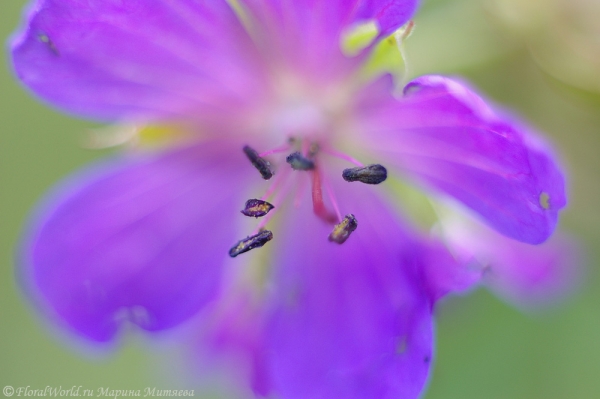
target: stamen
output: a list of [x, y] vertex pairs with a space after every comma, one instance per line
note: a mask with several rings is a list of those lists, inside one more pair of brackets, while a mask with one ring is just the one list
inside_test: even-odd
[[265, 157], [265, 156], [277, 153], [279, 153], [287, 151], [290, 149], [290, 144], [286, 144], [281, 146], [265, 152], [258, 154], [260, 158], [261, 157]]
[[360, 167], [361, 167], [365, 166], [361, 162], [345, 154], [329, 149], [322, 149], [321, 151], [331, 156], [347, 161]]
[[243, 147], [244, 154], [245, 153], [253, 165], [260, 173], [263, 179], [267, 180], [271, 179], [274, 173], [273, 172], [270, 162], [260, 156], [255, 150], [247, 145]]
[[381, 165], [377, 164], [369, 165], [364, 167], [360, 167], [345, 169], [342, 174], [343, 179], [349, 182], [359, 181], [366, 184], [379, 184], [387, 179], [387, 172], [386, 168]]
[[259, 199], [264, 200], [266, 200], [277, 191], [286, 179], [287, 175], [292, 172], [288, 168], [284, 168], [281, 173], [278, 173], [275, 179], [264, 195]]
[[229, 256], [233, 258], [241, 254], [249, 251], [253, 249], [258, 248], [263, 246], [273, 238], [273, 233], [268, 230], [264, 230], [256, 234], [248, 237], [240, 241], [229, 250]]
[[308, 139], [303, 139], [301, 142], [301, 154], [305, 154], [308, 155], [311, 144]]
[[349, 237], [352, 232], [356, 230], [357, 226], [357, 220], [353, 214], [347, 214], [344, 218], [340, 223], [335, 226], [332, 232], [329, 236], [329, 241], [334, 242], [339, 244], [343, 244]]
[[292, 169], [297, 170], [303, 171], [312, 170], [316, 167], [313, 161], [305, 157], [299, 152], [295, 152], [286, 157], [286, 162], [291, 165]]
[[[274, 208], [279, 207], [283, 200], [287, 195], [289, 191], [290, 185], [290, 181], [286, 179], [283, 185], [284, 179], [281, 179], [282, 185], [275, 195], [271, 203]], [[276, 212], [269, 212], [266, 216], [262, 218], [256, 229], [253, 233], [253, 235], [265, 229], [265, 227]], [[279, 176], [287, 176], [292, 171], [286, 168]]]
[[275, 207], [270, 203], [262, 200], [256, 199], [249, 199], [245, 205], [245, 209], [240, 212], [246, 216], [258, 218], [266, 215]]

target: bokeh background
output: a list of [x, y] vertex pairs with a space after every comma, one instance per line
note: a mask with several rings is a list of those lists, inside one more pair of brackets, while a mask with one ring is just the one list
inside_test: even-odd
[[[560, 303], [540, 312], [524, 311], [508, 305], [484, 290], [447, 301], [438, 311], [437, 358], [426, 399], [547, 399], [600, 398], [600, 280], [598, 274], [600, 245], [600, 0], [425, 0], [416, 20], [416, 30], [406, 44], [411, 76], [431, 72], [465, 76], [490, 98], [522, 114], [553, 140], [569, 172], [570, 204], [561, 219], [561, 228], [579, 239], [587, 260], [579, 288]], [[93, 126], [90, 122], [73, 119], [43, 105], [26, 92], [14, 78], [5, 50], [0, 63], [0, 192], [2, 216], [0, 220], [0, 386], [29, 386], [33, 388], [82, 386], [86, 388], [142, 389], [147, 386], [168, 389], [183, 387], [176, 368], [172, 368], [168, 347], [154, 348], [146, 338], [128, 336], [119, 350], [108, 354], [82, 354], [47, 328], [27, 302], [16, 280], [14, 253], [23, 224], [35, 203], [55, 182], [81, 166], [107, 155], [108, 151], [89, 151], [79, 147], [85, 130]], [[19, 22], [25, 0], [3, 0], [0, 16], [0, 38], [7, 38]]]

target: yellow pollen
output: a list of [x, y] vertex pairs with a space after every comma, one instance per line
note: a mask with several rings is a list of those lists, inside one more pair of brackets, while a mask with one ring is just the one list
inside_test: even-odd
[[352, 232], [356, 230], [357, 226], [357, 221], [354, 215], [350, 214], [345, 216], [343, 220], [338, 224], [334, 228], [332, 232], [329, 236], [329, 241], [335, 242], [339, 244], [343, 244], [348, 238]]
[[546, 210], [550, 209], [550, 197], [548, 193], [544, 192], [542, 192], [539, 197], [539, 202], [541, 207]]

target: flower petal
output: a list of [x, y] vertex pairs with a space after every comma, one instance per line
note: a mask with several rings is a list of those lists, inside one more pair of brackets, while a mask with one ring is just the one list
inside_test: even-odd
[[581, 268], [580, 250], [573, 240], [563, 234], [556, 234], [546, 242], [538, 246], [534, 246], [522, 243], [502, 237], [492, 241], [493, 248], [487, 247], [489, 252], [480, 251], [481, 256], [487, 255], [488, 267], [484, 282], [501, 296], [518, 305], [530, 307], [539, 307], [556, 301], [562, 298], [572, 290], [580, 276]]
[[251, 391], [259, 397], [267, 397], [271, 389], [266, 361], [264, 334], [264, 306], [249, 289], [243, 289], [239, 288], [227, 291], [210, 311], [203, 315], [201, 332], [195, 340], [196, 349], [193, 353], [194, 360], [193, 365], [197, 365], [194, 375], [195, 382], [202, 378], [206, 385], [213, 385], [217, 382], [224, 381], [218, 386], [219, 390], [227, 393], [226, 397], [247, 397]]
[[340, 70], [355, 64], [343, 56], [340, 47], [340, 37], [344, 29], [358, 22], [374, 20], [378, 24], [380, 31], [380, 38], [390, 34], [410, 20], [417, 8], [418, 0], [359, 0], [353, 1], [339, 0], [240, 0], [248, 9], [257, 22], [254, 27], [263, 43], [267, 43], [272, 50], [272, 57], [283, 56], [285, 62], [290, 66], [299, 69], [305, 73], [310, 72], [326, 81], [332, 77], [339, 78]]
[[354, 19], [355, 21], [366, 20], [375, 20], [379, 28], [381, 37], [384, 37], [391, 34], [411, 19], [416, 11], [420, 1], [414, 0], [364, 0], [359, 3]]
[[571, 290], [579, 278], [581, 270], [581, 252], [574, 240], [563, 234], [555, 234], [546, 242], [540, 245], [531, 245], [516, 241], [501, 235], [474, 220], [449, 216], [444, 219], [444, 234], [450, 245], [461, 251], [469, 251], [478, 261], [485, 270], [483, 282], [507, 300], [521, 306], [530, 307], [538, 307], [558, 300]]
[[503, 234], [526, 243], [540, 243], [547, 239], [555, 228], [558, 212], [566, 203], [564, 178], [550, 150], [528, 128], [493, 110], [476, 94], [458, 82], [439, 76], [424, 76], [408, 84], [400, 101], [382, 95], [376, 105], [371, 97], [368, 105], [363, 106], [362, 114], [363, 132], [372, 151], [381, 151], [389, 164], [400, 168], [434, 188], [451, 195], [481, 215], [487, 223]]
[[[343, 182], [338, 177], [334, 188], [342, 207], [350, 209], [358, 216], [358, 228], [342, 246], [327, 241], [332, 228], [313, 215], [311, 201], [305, 198], [300, 207], [284, 204], [278, 208], [286, 224], [273, 226], [275, 256], [271, 278], [266, 284], [251, 285], [254, 294], [248, 294], [249, 286], [235, 286], [222, 301], [199, 339], [199, 363], [205, 368], [226, 370], [229, 377], [228, 387], [242, 392], [252, 390], [258, 395], [291, 398], [412, 398], [418, 396], [426, 382], [432, 350], [432, 306], [442, 295], [467, 289], [481, 278], [480, 270], [470, 272], [438, 242], [420, 238], [400, 222], [373, 190]], [[267, 288], [267, 296], [258, 288]]]
[[348, 204], [358, 220], [358, 228], [343, 245], [328, 242], [327, 238], [332, 228], [313, 216], [309, 217], [303, 211], [295, 211], [285, 230], [277, 236], [280, 244], [276, 248], [276, 281], [269, 299], [272, 309], [268, 318], [265, 341], [274, 392], [286, 398], [416, 398], [425, 385], [432, 357], [432, 311], [431, 289], [424, 266], [426, 246], [402, 228], [388, 208], [375, 197], [360, 195], [353, 186], [352, 190], [336, 191]]
[[114, 120], [176, 117], [230, 112], [231, 108], [245, 105], [256, 100], [256, 93], [264, 92], [255, 47], [225, 0], [196, 1], [190, 0], [131, 0], [126, 2], [119, 0], [88, 1], [68, 0], [39, 0], [32, 5], [24, 27], [12, 39], [13, 64], [18, 77], [36, 93], [48, 101], [68, 111], [96, 118]]
[[450, 294], [463, 294], [477, 285], [481, 282], [484, 276], [484, 270], [469, 251], [456, 248], [451, 254], [445, 245], [431, 239], [426, 246], [421, 245], [420, 257], [424, 272], [430, 298], [433, 303]]
[[68, 185], [59, 188], [34, 221], [23, 247], [24, 279], [29, 291], [49, 314], [66, 322], [70, 328], [89, 339], [102, 342], [113, 338], [123, 320], [129, 320], [150, 332], [175, 326], [190, 317], [215, 295], [220, 280], [222, 264], [231, 245], [236, 239], [233, 223], [243, 199], [235, 195], [250, 171], [241, 153], [238, 158], [226, 151], [228, 145], [214, 143], [197, 145], [152, 156], [138, 157], [85, 172]]

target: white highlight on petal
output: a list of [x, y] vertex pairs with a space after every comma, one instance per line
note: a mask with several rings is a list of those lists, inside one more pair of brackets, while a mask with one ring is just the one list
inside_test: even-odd
[[115, 147], [123, 145], [128, 145], [135, 146], [137, 143], [141, 126], [134, 124], [124, 124], [122, 125], [112, 125], [100, 128], [88, 129], [82, 143], [82, 147], [89, 149], [103, 149]]

